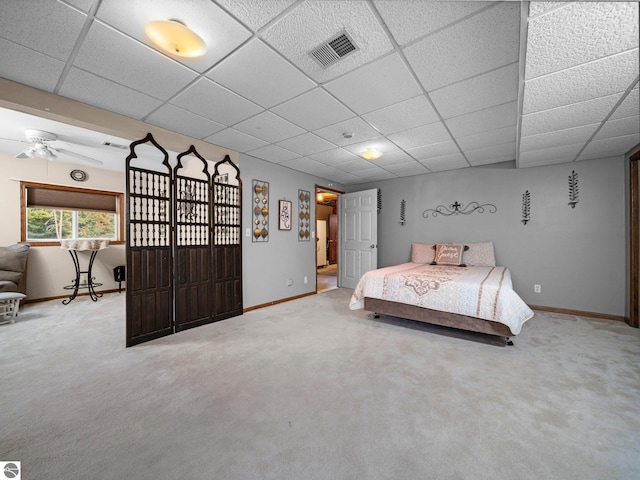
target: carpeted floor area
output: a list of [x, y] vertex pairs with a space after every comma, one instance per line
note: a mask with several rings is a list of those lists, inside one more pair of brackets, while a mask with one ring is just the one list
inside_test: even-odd
[[387, 317], [374, 320], [368, 312], [347, 309], [351, 290], [338, 289], [265, 308], [128, 349], [124, 348], [124, 295], [110, 294], [95, 303], [82, 296], [66, 307], [56, 301], [24, 305], [16, 324], [0, 325], [0, 460], [22, 461], [23, 479], [319, 479], [640, 479], [640, 332], [622, 323], [538, 312], [525, 326], [512, 347], [498, 346], [489, 338]]

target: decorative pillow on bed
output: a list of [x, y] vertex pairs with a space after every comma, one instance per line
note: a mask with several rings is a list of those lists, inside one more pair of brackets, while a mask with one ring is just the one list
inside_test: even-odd
[[443, 265], [466, 266], [463, 262], [463, 258], [464, 252], [470, 247], [460, 244], [437, 244], [435, 248], [435, 258], [431, 265]]
[[469, 248], [464, 253], [463, 257], [464, 263], [468, 266], [482, 266], [495, 267], [496, 265], [494, 246], [492, 241], [485, 241], [487, 242], [471, 243], [467, 244]]
[[430, 264], [434, 261], [435, 255], [435, 245], [431, 244], [425, 244], [413, 243], [411, 253], [411, 262], [415, 263], [419, 263]]

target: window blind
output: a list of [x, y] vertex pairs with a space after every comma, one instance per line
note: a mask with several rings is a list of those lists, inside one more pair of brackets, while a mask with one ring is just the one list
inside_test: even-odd
[[27, 195], [27, 207], [34, 208], [41, 208], [71, 210], [96, 211], [113, 213], [117, 213], [117, 195], [100, 193], [72, 191], [67, 190], [37, 187], [30, 186], [26, 187]]

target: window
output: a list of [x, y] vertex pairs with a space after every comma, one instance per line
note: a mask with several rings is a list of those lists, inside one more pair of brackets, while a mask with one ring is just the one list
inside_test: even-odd
[[22, 241], [42, 245], [57, 245], [61, 239], [104, 238], [114, 242], [121, 242], [123, 229], [123, 193], [23, 182], [21, 186], [22, 196], [21, 201], [22, 213], [21, 217]]

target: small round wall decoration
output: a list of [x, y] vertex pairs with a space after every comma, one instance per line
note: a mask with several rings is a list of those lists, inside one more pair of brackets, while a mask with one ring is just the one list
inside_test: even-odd
[[88, 176], [86, 172], [82, 170], [77, 169], [70, 171], [70, 177], [75, 181], [82, 182], [87, 180]]

